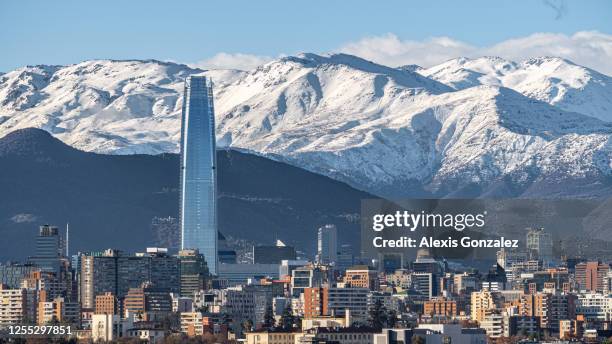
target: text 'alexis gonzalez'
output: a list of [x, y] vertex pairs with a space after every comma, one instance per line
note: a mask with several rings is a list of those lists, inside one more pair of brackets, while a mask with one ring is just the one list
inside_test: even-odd
[[419, 213], [412, 213], [408, 211], [398, 211], [393, 214], [375, 214], [372, 218], [372, 230], [379, 232], [387, 228], [406, 229], [414, 231], [420, 228], [452, 228], [457, 231], [461, 231], [472, 228], [482, 228], [485, 224], [486, 211], [475, 214], [449, 214], [427, 213], [424, 210]]

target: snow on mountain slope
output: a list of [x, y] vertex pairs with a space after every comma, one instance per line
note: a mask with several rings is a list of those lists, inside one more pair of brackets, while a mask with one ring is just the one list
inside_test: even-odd
[[531, 98], [541, 100], [569, 111], [583, 113], [607, 121], [612, 121], [612, 78], [608, 76], [560, 58], [550, 57], [534, 58], [517, 63], [496, 57], [483, 57], [475, 59], [461, 58], [454, 59], [430, 68], [417, 70], [418, 73], [448, 85], [458, 90], [480, 85], [493, 85], [511, 88]]
[[[36, 127], [45, 129], [67, 143], [84, 150], [115, 154], [177, 152], [179, 138], [181, 99], [184, 77], [193, 74], [204, 74], [213, 77], [219, 146], [230, 146], [281, 160], [346, 182], [361, 189], [385, 196], [455, 195], [467, 185], [479, 185], [481, 194], [501, 179], [510, 177], [517, 195], [529, 188], [536, 191], [537, 180], [553, 180], [561, 183], [567, 179], [593, 180], [611, 175], [610, 124], [585, 115], [599, 108], [584, 106], [583, 93], [597, 100], [596, 104], [603, 109], [607, 107], [594, 80], [600, 78], [604, 92], [609, 86], [603, 75], [565, 62], [555, 68], [553, 62], [532, 60], [518, 64], [495, 58], [453, 60], [425, 71], [417, 66], [390, 68], [345, 54], [325, 56], [304, 54], [278, 59], [250, 71], [205, 71], [178, 64], [155, 61], [88, 61], [74, 65], [25, 67], [0, 76], [0, 136], [19, 128]], [[567, 86], [561, 98], [547, 98], [548, 82]]]
[[[95, 60], [64, 67], [54, 66], [25, 67], [0, 76], [0, 130], [4, 133], [27, 127], [43, 128], [67, 143], [83, 150], [107, 153], [156, 153], [175, 150], [178, 139], [177, 116], [180, 111], [183, 83], [186, 76], [204, 71], [177, 64], [154, 61], [121, 61]], [[216, 71], [213, 76], [221, 81], [233, 79], [238, 71]]]

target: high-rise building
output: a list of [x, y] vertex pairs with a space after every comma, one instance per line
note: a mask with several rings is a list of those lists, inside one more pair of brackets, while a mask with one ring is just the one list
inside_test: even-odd
[[358, 288], [352, 287], [350, 288], [327, 288], [328, 296], [327, 298], [328, 302], [328, 308], [331, 315], [343, 317], [347, 315], [347, 311], [350, 312], [350, 317], [357, 321], [366, 321], [368, 317], [368, 294], [371, 292], [366, 288]]
[[576, 312], [576, 296], [572, 294], [552, 293], [544, 293], [539, 292], [532, 294], [525, 294], [520, 297], [519, 310], [520, 315], [527, 316], [535, 316], [540, 318], [540, 324], [541, 328], [546, 328], [552, 331], [552, 333], [559, 333], [559, 321], [566, 319], [574, 319]]
[[429, 299], [438, 295], [438, 285], [436, 282], [436, 278], [434, 274], [427, 272], [413, 272], [411, 275], [411, 281], [412, 287], [416, 292]]
[[39, 268], [31, 263], [21, 264], [13, 263], [9, 262], [8, 264], [0, 264], [0, 284], [4, 284], [11, 288], [16, 288], [20, 287], [22, 280], [28, 276], [33, 272], [41, 270]]
[[317, 261], [322, 264], [335, 264], [337, 261], [338, 246], [337, 243], [337, 229], [335, 225], [332, 224], [328, 224], [318, 229], [317, 238]]
[[339, 250], [338, 257], [338, 261], [336, 265], [336, 268], [341, 271], [344, 271], [351, 266], [355, 265], [355, 259], [352, 246], [349, 244], [342, 244]]
[[605, 287], [606, 278], [610, 269], [608, 264], [595, 261], [587, 262], [580, 263], [575, 266], [575, 279], [579, 289], [581, 290], [596, 291], [604, 291]]
[[83, 308], [93, 308], [95, 297], [106, 292], [111, 292], [119, 298], [123, 298], [130, 288], [138, 288], [145, 282], [149, 282], [156, 287], [164, 289], [170, 292], [178, 292], [180, 283], [179, 278], [179, 258], [167, 255], [164, 250], [156, 249], [148, 249], [148, 253], [139, 253], [135, 256], [126, 255], [119, 251], [110, 249], [103, 252], [92, 253], [81, 256], [80, 287], [80, 298]]
[[367, 320], [368, 298], [369, 290], [366, 288], [339, 288], [315, 287], [313, 288], [305, 288], [303, 292], [304, 306], [304, 318], [309, 319], [330, 316], [346, 316], [346, 311], [350, 312], [351, 317], [363, 320]]
[[21, 324], [31, 321], [35, 321], [36, 307], [36, 293], [30, 290], [24, 288], [14, 289], [9, 289], [6, 285], [0, 284], [0, 325]]
[[210, 80], [203, 76], [191, 76], [185, 81], [180, 150], [181, 161], [180, 174], [181, 178], [180, 205], [181, 249], [197, 249], [205, 258], [209, 269], [212, 274], [217, 275], [218, 254], [217, 241], [217, 203], [215, 127], [212, 86]]
[[284, 245], [279, 239], [276, 245], [261, 245], [253, 247], [253, 264], [280, 264], [284, 260], [295, 260], [297, 256], [294, 247]]
[[165, 290], [152, 287], [145, 284], [140, 288], [132, 288], [131, 287], [123, 301], [123, 311], [126, 317], [130, 316], [140, 320], [151, 320], [154, 313], [166, 314], [172, 311], [172, 299], [169, 293]]
[[57, 226], [42, 225], [39, 229], [39, 234], [36, 239], [35, 256], [29, 258], [30, 262], [38, 266], [42, 270], [52, 272], [59, 273], [61, 264], [61, 258], [63, 254], [64, 247], [63, 241], [59, 234]]
[[539, 259], [545, 262], [551, 261], [553, 257], [553, 245], [552, 238], [551, 234], [545, 231], [543, 227], [538, 229], [529, 229], [526, 236], [527, 248], [531, 253], [535, 253]]
[[471, 320], [479, 322], [483, 321], [488, 311], [492, 310], [496, 310], [500, 308], [502, 304], [502, 299], [499, 292], [492, 292], [488, 290], [484, 290], [477, 292], [471, 292]]
[[210, 280], [209, 275], [209, 271], [206, 260], [202, 254], [200, 254], [198, 250], [181, 250], [179, 253], [178, 258], [180, 262], [180, 295], [186, 297], [193, 297], [195, 293], [207, 288]]
[[291, 293], [294, 297], [298, 297], [303, 292], [305, 288], [319, 287], [323, 285], [326, 280], [326, 272], [319, 266], [312, 265], [308, 265], [291, 270]]

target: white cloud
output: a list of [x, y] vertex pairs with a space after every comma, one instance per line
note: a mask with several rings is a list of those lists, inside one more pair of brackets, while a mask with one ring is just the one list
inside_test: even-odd
[[569, 36], [564, 34], [546, 33], [537, 33], [524, 37], [506, 40], [490, 46], [481, 47], [473, 46], [467, 43], [447, 37], [436, 37], [421, 41], [409, 40], [403, 40], [391, 33], [386, 35], [369, 37], [343, 45], [338, 51], [356, 55], [385, 65], [396, 66], [410, 64], [416, 64], [427, 67], [461, 56], [470, 57], [476, 57], [488, 55], [497, 56], [515, 61], [538, 56], [553, 56], [565, 58], [581, 65], [586, 66], [612, 76], [612, 35], [602, 33], [594, 31], [582, 31]]
[[237, 53], [234, 54], [221, 52], [210, 58], [191, 64], [193, 66], [206, 69], [231, 69], [250, 70], [273, 59], [271, 57], [247, 54]]
[[15, 223], [31, 223], [36, 221], [37, 219], [38, 218], [34, 215], [29, 213], [19, 213], [21, 214], [17, 214], [12, 217], [11, 216], [11, 221]]

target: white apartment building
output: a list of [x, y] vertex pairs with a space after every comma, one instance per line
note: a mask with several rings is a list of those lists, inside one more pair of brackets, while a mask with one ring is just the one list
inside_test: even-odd
[[36, 307], [36, 295], [34, 291], [26, 289], [8, 289], [0, 283], [0, 325], [17, 324], [21, 324], [29, 321], [35, 321]]
[[582, 314], [587, 320], [591, 320], [612, 321], [612, 299], [611, 295], [596, 293], [580, 293], [576, 301], [576, 314]]

